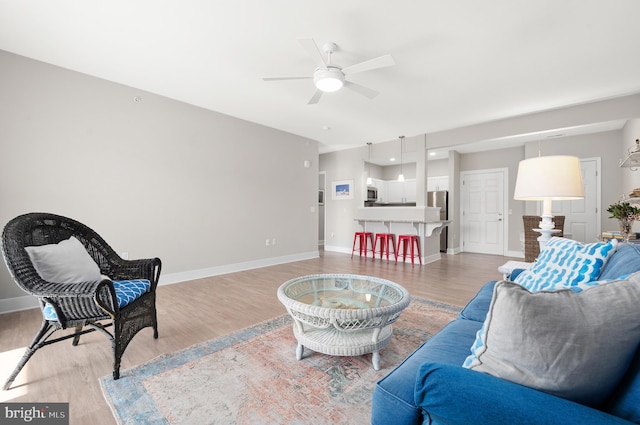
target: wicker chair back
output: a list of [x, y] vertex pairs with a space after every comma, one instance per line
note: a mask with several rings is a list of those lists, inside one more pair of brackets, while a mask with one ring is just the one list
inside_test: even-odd
[[[541, 216], [525, 215], [523, 216], [524, 228], [524, 240], [525, 262], [534, 262], [537, 258], [540, 252], [539, 243], [537, 239], [541, 233], [531, 230], [535, 228], [539, 228], [539, 224], [541, 220]], [[561, 231], [557, 233], [553, 236], [564, 237], [564, 228], [565, 216], [554, 216], [553, 219], [556, 229]]]

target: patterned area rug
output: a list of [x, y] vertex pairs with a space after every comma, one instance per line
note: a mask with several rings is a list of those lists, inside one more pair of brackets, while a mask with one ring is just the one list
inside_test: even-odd
[[100, 379], [104, 395], [118, 423], [122, 425], [155, 424], [289, 424], [294, 425], [350, 424], [369, 424], [372, 392], [376, 382], [385, 376], [406, 357], [456, 316], [460, 308], [425, 300], [413, 298], [408, 308], [403, 311], [393, 327], [392, 342], [381, 351], [381, 370], [375, 371], [371, 365], [371, 354], [356, 357], [336, 357], [305, 350], [303, 360], [295, 360], [296, 341], [294, 337], [290, 317], [285, 315], [220, 338], [196, 345], [176, 353], [161, 356], [145, 364], [122, 372], [120, 380], [114, 381], [110, 375]]

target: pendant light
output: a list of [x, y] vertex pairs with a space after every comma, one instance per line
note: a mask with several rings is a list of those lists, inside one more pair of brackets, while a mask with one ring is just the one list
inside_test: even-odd
[[366, 182], [367, 186], [371, 186], [373, 183], [371, 175], [371, 156], [372, 142], [367, 142], [369, 154], [369, 155], [368, 176], [366, 180]]
[[400, 182], [404, 182], [405, 180], [403, 172], [403, 145], [404, 137], [406, 136], [399, 136], [400, 140], [400, 173], [398, 177], [398, 181]]

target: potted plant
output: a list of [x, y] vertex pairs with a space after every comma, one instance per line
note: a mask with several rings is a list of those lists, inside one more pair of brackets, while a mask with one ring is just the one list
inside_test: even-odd
[[614, 218], [618, 220], [620, 228], [621, 235], [625, 242], [628, 242], [633, 222], [640, 219], [640, 208], [632, 205], [628, 202], [620, 201], [610, 205], [607, 211], [611, 214], [610, 218]]

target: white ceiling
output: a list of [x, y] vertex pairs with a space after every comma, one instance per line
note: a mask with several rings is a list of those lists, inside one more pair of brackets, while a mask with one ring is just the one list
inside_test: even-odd
[[[232, 1], [210, 0], [0, 0], [0, 49], [283, 130], [320, 141], [320, 153], [396, 139], [400, 134], [410, 136], [460, 127], [564, 106], [640, 92], [640, 38], [639, 31], [640, 0], [398, 0], [236, 0]], [[297, 37], [313, 37], [317, 43], [335, 42], [339, 47], [332, 61], [344, 67], [386, 54], [392, 54], [397, 66], [351, 75], [350, 80], [381, 92], [373, 101], [346, 89], [324, 95], [318, 105], [306, 105], [315, 90], [311, 80], [264, 82], [261, 77], [311, 75], [316, 65], [297, 41]]]

